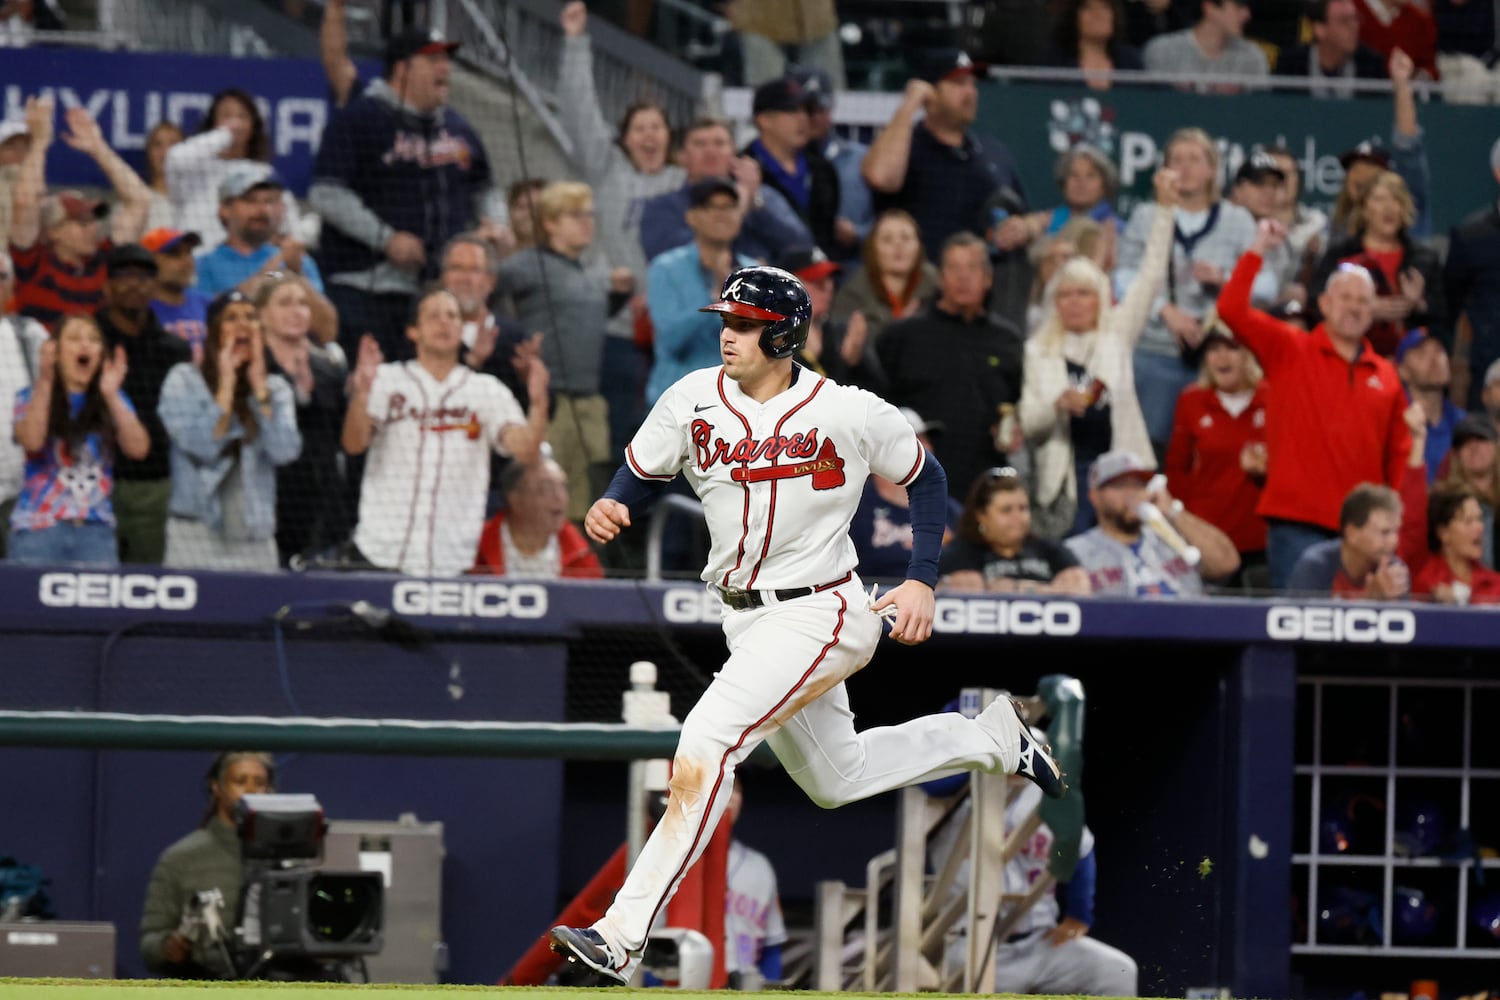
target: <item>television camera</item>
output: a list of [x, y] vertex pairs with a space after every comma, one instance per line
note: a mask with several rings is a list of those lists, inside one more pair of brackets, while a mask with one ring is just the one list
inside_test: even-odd
[[315, 866], [322, 860], [327, 826], [321, 806], [311, 794], [245, 794], [235, 807], [236, 828], [241, 844], [244, 878], [233, 934], [212, 933], [233, 978], [302, 981], [368, 981], [362, 958], [379, 953], [383, 947], [384, 881], [379, 872], [327, 871]]

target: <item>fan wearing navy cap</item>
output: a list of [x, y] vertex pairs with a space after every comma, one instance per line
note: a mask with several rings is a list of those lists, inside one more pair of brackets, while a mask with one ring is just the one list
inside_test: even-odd
[[802, 85], [809, 121], [809, 145], [832, 164], [839, 180], [838, 216], [835, 220], [835, 245], [823, 247], [836, 259], [857, 257], [861, 242], [869, 235], [875, 219], [871, 192], [861, 173], [861, 165], [868, 149], [864, 144], [836, 133], [833, 128], [835, 90], [831, 75], [816, 67], [790, 66], [787, 75]]
[[648, 267], [646, 289], [648, 311], [654, 328], [654, 362], [646, 385], [645, 402], [651, 406], [675, 382], [690, 371], [712, 365], [719, 356], [716, 318], [698, 309], [736, 268], [753, 265], [757, 261], [733, 249], [744, 219], [738, 186], [727, 177], [711, 177], [689, 184], [686, 219], [693, 235], [692, 241], [658, 255]]
[[1428, 485], [1433, 483], [1453, 443], [1454, 430], [1466, 413], [1446, 397], [1451, 377], [1451, 366], [1448, 352], [1441, 340], [1431, 335], [1427, 327], [1417, 327], [1406, 333], [1395, 349], [1394, 362], [1409, 399], [1421, 406], [1428, 427], [1424, 449]]
[[123, 345], [128, 365], [122, 386], [150, 437], [150, 449], [144, 457], [116, 456], [113, 500], [120, 561], [127, 564], [159, 564], [164, 560], [166, 521], [170, 489], [170, 440], [157, 410], [165, 379], [173, 366], [193, 361], [189, 343], [167, 333], [149, 305], [158, 273], [155, 255], [141, 244], [124, 244], [111, 250], [106, 261], [105, 306], [95, 314], [109, 351]]
[[497, 188], [481, 138], [464, 117], [448, 106], [452, 54], [459, 46], [438, 32], [410, 29], [392, 37], [387, 45], [385, 77], [375, 81], [331, 118], [322, 139], [308, 200], [323, 218], [319, 257], [328, 275], [328, 293], [340, 317], [345, 353], [354, 358], [361, 334], [372, 333], [388, 360], [409, 358], [414, 350], [405, 333], [410, 301], [421, 285], [438, 277], [440, 249], [457, 234], [480, 227], [494, 240], [509, 239], [503, 193]]
[[[1024, 193], [1015, 159], [1002, 141], [971, 131], [977, 114], [979, 96], [975, 78], [978, 68], [964, 51], [948, 47], [921, 55], [918, 76], [907, 83], [903, 100], [887, 126], [877, 135], [863, 164], [863, 176], [876, 195], [876, 212], [892, 207], [904, 208], [916, 219], [928, 257], [938, 259], [945, 240], [957, 231], [980, 233], [984, 206], [998, 190], [1008, 188], [1024, 210]], [[918, 125], [917, 112], [925, 110], [925, 119]]]
[[836, 231], [840, 194], [840, 181], [835, 169], [810, 142], [810, 120], [807, 106], [808, 92], [797, 79], [784, 77], [763, 84], [755, 90], [752, 107], [753, 120], [759, 135], [742, 151], [760, 164], [764, 183], [783, 194], [809, 229], [815, 244], [828, 250], [843, 244]]

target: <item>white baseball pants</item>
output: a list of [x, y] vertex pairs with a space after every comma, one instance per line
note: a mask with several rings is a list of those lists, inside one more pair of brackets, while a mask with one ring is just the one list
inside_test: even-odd
[[1019, 754], [1019, 732], [1008, 746], [1000, 745], [974, 722], [956, 713], [931, 714], [903, 724], [856, 733], [843, 681], [867, 664], [883, 631], [857, 576], [846, 584], [795, 600], [745, 611], [725, 610], [723, 624], [730, 656], [684, 722], [674, 760], [667, 808], [607, 913], [593, 926], [621, 954], [639, 953], [655, 920], [704, 849], [729, 801], [735, 767], [766, 739], [791, 776], [820, 807], [831, 808], [900, 787], [965, 770], [1015, 771]]

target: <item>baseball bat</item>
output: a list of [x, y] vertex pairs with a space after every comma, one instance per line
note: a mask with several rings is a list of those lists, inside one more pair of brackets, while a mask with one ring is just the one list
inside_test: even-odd
[[1201, 560], [1201, 551], [1186, 541], [1159, 508], [1149, 501], [1142, 501], [1137, 508], [1137, 513], [1141, 521], [1161, 538], [1177, 554], [1191, 566], [1196, 567]]

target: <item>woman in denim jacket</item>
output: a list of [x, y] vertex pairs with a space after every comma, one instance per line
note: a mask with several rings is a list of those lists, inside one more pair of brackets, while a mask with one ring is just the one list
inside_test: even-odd
[[165, 380], [158, 412], [172, 441], [172, 483], [165, 563], [166, 567], [248, 570], [276, 570], [276, 467], [296, 460], [301, 450], [293, 389], [283, 377], [266, 373], [263, 331], [253, 301], [236, 289], [219, 296], [210, 306], [202, 370], [186, 362], [173, 367]]

